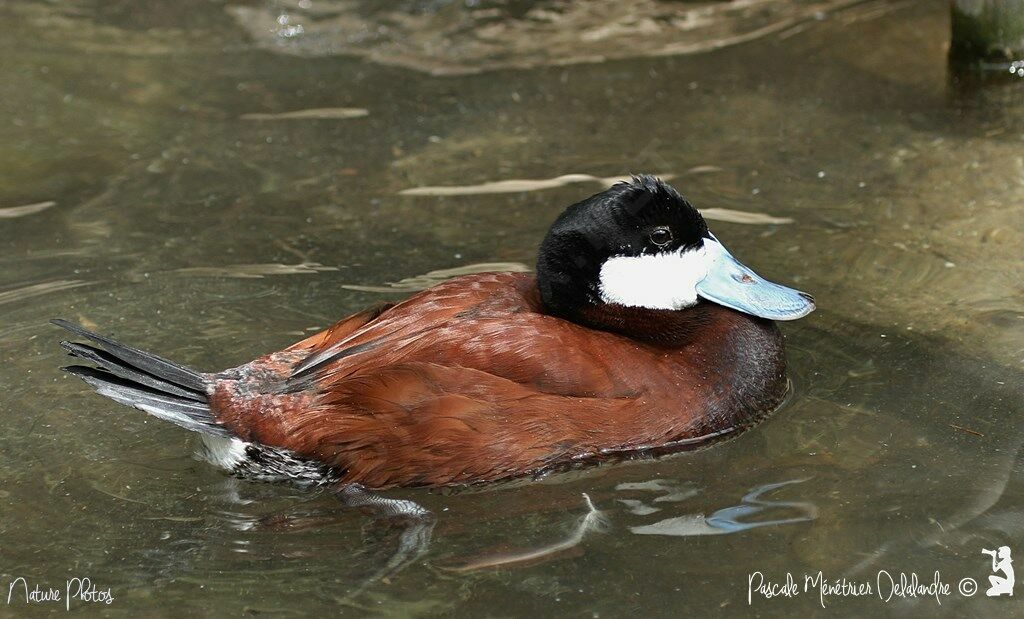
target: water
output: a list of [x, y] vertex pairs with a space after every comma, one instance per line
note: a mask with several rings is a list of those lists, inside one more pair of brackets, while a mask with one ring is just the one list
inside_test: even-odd
[[[1019, 448], [1024, 439], [1024, 285], [1019, 264], [1024, 235], [1024, 104], [1018, 84], [980, 92], [952, 88], [945, 69], [946, 7], [942, 2], [867, 2], [710, 53], [565, 65], [533, 49], [531, 68], [432, 77], [443, 55], [422, 66], [277, 48], [219, 2], [1, 4], [0, 208], [39, 205], [0, 217], [0, 414], [5, 430], [0, 438], [0, 584], [18, 577], [63, 589], [67, 577], [89, 577], [116, 598], [100, 609], [112, 615], [379, 613], [402, 615], [520, 616], [725, 615], [747, 611], [748, 576], [755, 571], [782, 583], [787, 572], [874, 582], [878, 571], [916, 573], [927, 584], [937, 569], [952, 594], [934, 598], [829, 597], [753, 598], [753, 610], [763, 615], [1006, 613], [1011, 601], [984, 597], [991, 562], [980, 550], [1007, 545], [1024, 554], [1024, 488]], [[352, 311], [446, 275], [430, 272], [484, 263], [529, 264], [547, 225], [565, 205], [602, 187], [588, 180], [543, 190], [438, 197], [399, 195], [404, 189], [589, 174], [601, 179], [637, 171], [665, 173], [695, 204], [793, 219], [787, 224], [710, 223], [734, 254], [766, 276], [815, 293], [820, 310], [785, 327], [795, 393], [782, 411], [749, 433], [708, 450], [454, 496], [407, 490], [389, 494], [418, 501], [439, 516], [427, 555], [385, 581], [371, 580], [395, 548], [397, 531], [340, 508], [331, 496], [230, 480], [194, 458], [195, 438], [101, 399], [55, 370], [64, 361], [50, 317], [64, 316], [200, 369], [220, 369], [282, 347]], [[319, 108], [366, 109], [351, 118], [242, 119]], [[546, 547], [534, 560], [466, 571], [456, 569]], [[575, 528], [588, 511], [584, 492], [609, 521], [603, 531]], [[57, 605], [14, 603], [6, 611], [57, 612]], [[970, 599], [956, 591], [965, 576], [984, 587]], [[251, 3], [251, 11], [294, 11], [296, 6]], [[496, 53], [477, 58], [478, 67], [502, 66]]]

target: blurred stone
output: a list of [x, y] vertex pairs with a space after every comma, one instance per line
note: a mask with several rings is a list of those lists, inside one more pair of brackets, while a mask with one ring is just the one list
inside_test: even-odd
[[859, 3], [863, 0], [811, 0], [803, 2], [784, 0], [683, 1], [640, 0], [635, 2], [543, 0], [529, 2], [518, 0], [405, 2], [382, 4], [364, 1], [328, 0], [284, 0], [260, 6], [232, 5], [226, 9], [261, 47], [277, 52], [308, 57], [340, 55], [356, 55], [381, 64], [396, 65], [438, 75], [475, 73], [486, 70], [574, 64], [632, 57], [692, 54], [713, 50], [783, 32]]

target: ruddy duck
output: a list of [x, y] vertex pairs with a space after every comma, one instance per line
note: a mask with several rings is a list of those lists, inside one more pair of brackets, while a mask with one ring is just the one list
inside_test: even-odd
[[617, 455], [672, 449], [734, 432], [778, 406], [786, 390], [784, 343], [772, 320], [792, 320], [809, 314], [815, 307], [810, 295], [766, 281], [737, 261], [712, 234], [698, 211], [672, 187], [650, 176], [638, 176], [571, 206], [557, 218], [539, 248], [536, 273], [485, 273], [454, 278], [399, 302], [363, 311], [287, 348], [223, 372], [200, 373], [58, 319], [55, 323], [92, 343], [61, 342], [66, 351], [95, 365], [65, 367], [104, 396], [201, 434], [211, 460], [239, 476], [261, 480], [381, 488], [400, 486], [449, 486], [502, 480]]

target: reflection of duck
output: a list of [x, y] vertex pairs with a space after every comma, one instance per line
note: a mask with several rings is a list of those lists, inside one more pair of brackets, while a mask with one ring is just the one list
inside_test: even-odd
[[359, 483], [370, 487], [451, 485], [503, 479], [613, 454], [696, 443], [737, 429], [779, 404], [785, 390], [783, 342], [771, 320], [794, 320], [815, 309], [809, 295], [765, 281], [735, 260], [709, 231], [701, 215], [670, 186], [652, 177], [638, 177], [569, 207], [555, 222], [540, 247], [536, 277], [522, 273], [487, 273], [456, 278], [415, 295], [401, 303], [364, 311], [288, 348], [222, 373], [202, 374], [64, 322], [58, 324], [92, 341], [94, 345], [63, 343], [67, 351], [100, 367], [67, 367], [105, 396], [203, 434], [212, 458], [239, 476], [304, 483]]

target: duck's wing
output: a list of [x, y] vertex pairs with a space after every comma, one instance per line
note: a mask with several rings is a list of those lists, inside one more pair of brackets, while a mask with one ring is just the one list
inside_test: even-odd
[[395, 303], [381, 303], [349, 316], [339, 321], [328, 328], [290, 346], [286, 351], [308, 351], [308, 354], [316, 354], [337, 345], [353, 335], [373, 321], [386, 311], [394, 307]]
[[[409, 361], [336, 380], [314, 397], [270, 410], [236, 410], [223, 421], [251, 441], [287, 448], [303, 457], [323, 462], [339, 472], [343, 480], [375, 488], [419, 485], [434, 486], [498, 480], [524, 474], [537, 473], [563, 463], [600, 456], [603, 447], [628, 447], [651, 429], [635, 398], [586, 398], [551, 394], [475, 369]], [[225, 393], [214, 395], [215, 400], [231, 396]]]
[[282, 375], [281, 390], [293, 393], [311, 388], [313, 383], [329, 375], [348, 374], [367, 363], [371, 365], [396, 362], [403, 356], [392, 354], [397, 349], [408, 350], [408, 345], [413, 343], [413, 348], [451, 338], [452, 325], [462, 334], [482, 307], [491, 315], [507, 316], [520, 311], [529, 303], [524, 293], [534, 287], [532, 277], [521, 273], [481, 273], [453, 279], [416, 294], [402, 302], [371, 309], [349, 317], [328, 329], [293, 345], [282, 352], [290, 361], [289, 371]]

